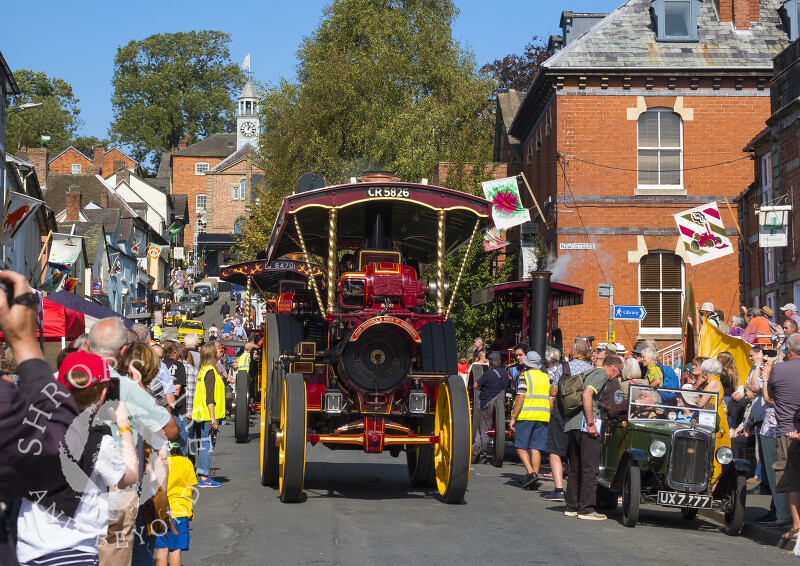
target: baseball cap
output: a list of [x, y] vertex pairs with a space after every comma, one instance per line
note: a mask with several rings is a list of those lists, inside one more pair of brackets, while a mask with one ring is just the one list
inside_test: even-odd
[[488, 355], [488, 359], [491, 360], [497, 361], [501, 361], [502, 359], [501, 355], [497, 352], [493, 352]]
[[529, 351], [523, 359], [523, 363], [528, 367], [535, 368], [541, 368], [541, 357], [537, 352], [533, 351]]
[[693, 368], [692, 364], [684, 364], [686, 365], [681, 365], [674, 369], [678, 369], [682, 371], [689, 371], [691, 372]]
[[795, 304], [793, 303], [787, 303], [787, 304], [781, 307], [780, 308], [781, 311], [792, 310], [790, 311], [797, 312], [797, 308]]
[[[59, 369], [58, 381], [70, 389], [83, 389], [111, 380], [109, 368], [105, 361], [95, 354], [82, 350], [72, 353], [67, 356], [62, 363]], [[82, 386], [75, 384], [71, 377], [72, 371], [80, 371], [89, 375], [90, 379], [88, 383]]]
[[701, 306], [700, 311], [709, 312], [715, 312], [714, 304], [710, 302], [706, 302]]

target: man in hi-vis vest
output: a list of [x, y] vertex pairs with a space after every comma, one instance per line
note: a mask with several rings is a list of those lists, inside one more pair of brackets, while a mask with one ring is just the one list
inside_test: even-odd
[[514, 444], [520, 459], [527, 472], [521, 481], [523, 487], [529, 489], [538, 489], [538, 474], [541, 462], [541, 453], [546, 449], [547, 434], [551, 408], [549, 392], [550, 383], [548, 375], [541, 369], [542, 363], [540, 355], [534, 351], [529, 351], [522, 360], [527, 369], [519, 374], [515, 401], [509, 428], [515, 433]]

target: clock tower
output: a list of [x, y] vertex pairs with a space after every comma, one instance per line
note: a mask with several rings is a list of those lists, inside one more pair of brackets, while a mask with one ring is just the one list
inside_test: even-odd
[[252, 84], [249, 80], [243, 88], [238, 100], [237, 125], [237, 143], [236, 150], [243, 148], [247, 143], [255, 147], [258, 145], [258, 137], [260, 129], [258, 114], [258, 107], [256, 93]]

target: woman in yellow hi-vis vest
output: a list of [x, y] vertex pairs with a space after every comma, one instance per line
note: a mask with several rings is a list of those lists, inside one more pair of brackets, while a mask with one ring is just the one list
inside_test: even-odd
[[195, 424], [195, 437], [199, 439], [197, 448], [196, 471], [198, 478], [198, 487], [220, 487], [220, 483], [210, 479], [211, 461], [216, 439], [219, 421], [225, 417], [225, 387], [222, 378], [217, 370], [217, 363], [220, 358], [221, 351], [214, 342], [203, 346], [200, 351], [200, 369], [198, 373], [192, 410], [192, 418]]
[[522, 482], [523, 488], [538, 489], [538, 474], [541, 462], [541, 453], [546, 450], [547, 433], [551, 407], [549, 394], [550, 382], [547, 373], [541, 370], [542, 360], [537, 352], [530, 350], [523, 359], [523, 364], [528, 368], [518, 376], [517, 393], [510, 423], [510, 428], [515, 434], [514, 445], [527, 473]]

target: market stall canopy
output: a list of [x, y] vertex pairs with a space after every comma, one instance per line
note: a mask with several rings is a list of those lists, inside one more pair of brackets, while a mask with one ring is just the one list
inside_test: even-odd
[[135, 323], [114, 311], [65, 291], [60, 291], [47, 297], [48, 300], [83, 314], [87, 332], [98, 321], [105, 318], [114, 317], [120, 317], [128, 329]]
[[429, 263], [435, 260], [437, 247], [438, 211], [445, 211], [446, 217], [444, 226], [445, 248], [448, 253], [470, 236], [477, 220], [484, 226], [491, 222], [491, 205], [487, 200], [459, 191], [428, 185], [394, 182], [365, 182], [321, 188], [285, 197], [278, 215], [267, 250], [267, 260], [274, 261], [287, 255], [302, 251], [294, 221], [296, 217], [310, 253], [326, 257], [329, 237], [329, 210], [338, 209], [337, 232], [339, 250], [360, 248], [370, 235], [374, 225], [366, 221], [374, 207], [384, 207], [385, 230], [406, 256], [421, 263]]
[[[46, 299], [43, 299], [43, 305], [44, 323], [43, 327], [44, 331], [44, 341], [48, 342], [69, 341], [74, 340], [86, 331], [84, 316], [83, 314]], [[0, 341], [5, 341], [4, 337], [0, 333]], [[37, 339], [40, 334], [37, 328]]]

